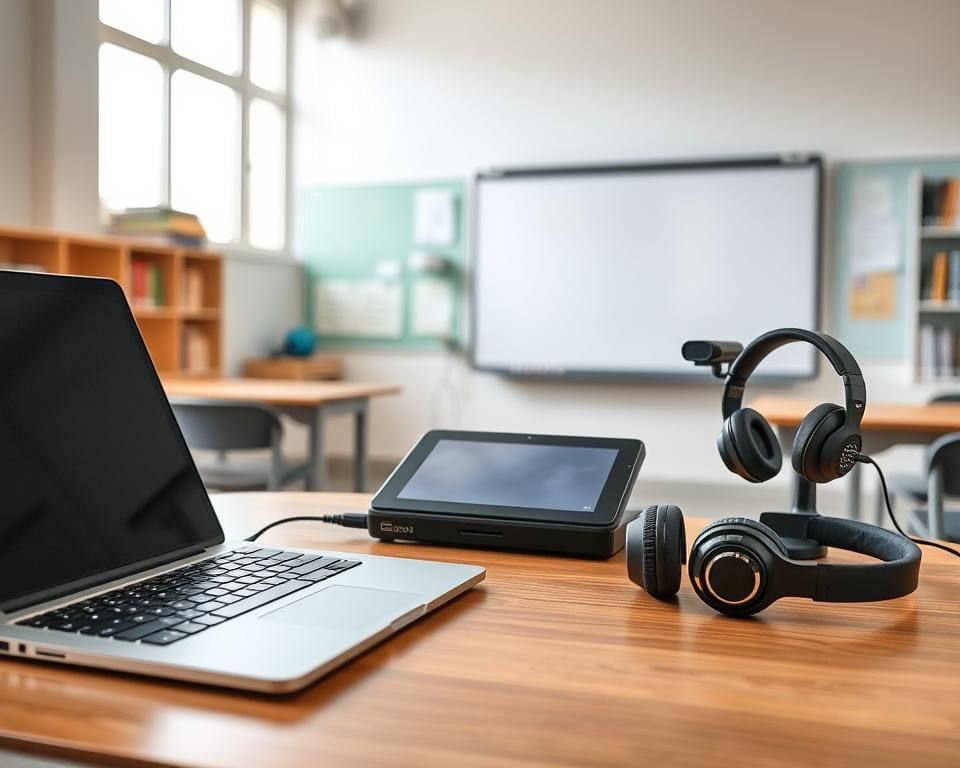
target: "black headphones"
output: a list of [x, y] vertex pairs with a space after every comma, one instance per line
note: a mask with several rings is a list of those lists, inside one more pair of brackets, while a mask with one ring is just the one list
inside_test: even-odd
[[823, 353], [844, 381], [845, 407], [830, 403], [818, 404], [801, 422], [793, 444], [792, 465], [798, 474], [814, 483], [825, 483], [847, 474], [853, 467], [862, 445], [860, 424], [866, 401], [865, 383], [857, 362], [844, 346], [828, 335], [787, 327], [763, 334], [748, 345], [731, 364], [722, 395], [723, 427], [717, 439], [719, 452], [728, 469], [751, 482], [758, 483], [771, 479], [781, 469], [782, 455], [776, 435], [764, 417], [753, 409], [741, 407], [745, 384], [760, 362], [775, 350], [789, 343], [801, 341], [810, 343]]
[[[863, 564], [840, 564], [790, 560], [778, 534], [769, 526], [747, 518], [727, 518], [711, 523], [698, 535], [690, 550], [688, 575], [697, 595], [712, 608], [727, 615], [740, 617], [756, 614], [781, 597], [793, 596], [828, 602], [863, 602], [891, 599], [913, 593], [918, 583], [921, 554], [918, 545], [894, 532], [856, 521], [814, 515], [801, 517], [805, 525], [804, 536], [826, 546], [853, 551], [876, 558], [882, 562]], [[627, 558], [629, 578], [656, 598], [670, 598], [680, 589], [682, 563], [687, 562], [683, 513], [674, 505], [652, 505], [627, 527]]]
[[[915, 542], [877, 526], [849, 520], [812, 515], [764, 513], [769, 525], [746, 518], [727, 518], [708, 524], [692, 544], [687, 573], [698, 597], [717, 611], [732, 616], [747, 616], [759, 612], [781, 597], [794, 596], [829, 602], [862, 602], [891, 599], [912, 593], [917, 587], [921, 554]], [[747, 346], [732, 363], [723, 392], [723, 427], [717, 443], [726, 467], [752, 482], [764, 482], [778, 473], [782, 460], [779, 444], [769, 424], [758, 412], [741, 406], [746, 380], [770, 352], [790, 342], [807, 341], [824, 353], [844, 382], [846, 408], [828, 402], [817, 406], [802, 421], [794, 442], [792, 461], [795, 470], [810, 481], [824, 483], [848, 473], [854, 465], [861, 446], [860, 423], [866, 399], [863, 377], [855, 359], [838, 341], [824, 334], [789, 328], [765, 333]], [[681, 511], [674, 505], [655, 505], [647, 508], [627, 528], [626, 552], [629, 578], [655, 597], [668, 599], [680, 589], [682, 565], [687, 562], [685, 529]], [[815, 563], [790, 559], [780, 535], [804, 537], [826, 546], [853, 551], [877, 558], [880, 562], [865, 564]]]

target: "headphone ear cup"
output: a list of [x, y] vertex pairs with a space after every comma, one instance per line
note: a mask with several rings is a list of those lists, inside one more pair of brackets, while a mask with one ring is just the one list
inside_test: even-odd
[[697, 538], [698, 542], [713, 529], [726, 525], [739, 525], [751, 528], [766, 535], [770, 539], [777, 549], [784, 557], [789, 558], [789, 554], [779, 535], [771, 528], [765, 524], [749, 518], [735, 517], [729, 517], [716, 520], [705, 527]]
[[751, 482], [758, 483], [771, 479], [779, 472], [782, 465], [782, 455], [777, 437], [764, 417], [752, 408], [740, 408], [727, 418], [718, 441], [718, 447], [725, 464], [732, 471]]
[[834, 403], [823, 403], [816, 406], [801, 422], [794, 440], [791, 459], [792, 466], [799, 475], [812, 482], [823, 483], [836, 478], [823, 473], [822, 464], [824, 446], [830, 436], [843, 427], [846, 417], [844, 408]]
[[626, 550], [629, 578], [655, 598], [669, 598], [676, 594], [680, 587], [682, 567], [686, 560], [686, 549], [685, 530], [682, 514], [679, 508], [673, 505], [652, 505], [643, 510], [640, 516], [628, 525]]

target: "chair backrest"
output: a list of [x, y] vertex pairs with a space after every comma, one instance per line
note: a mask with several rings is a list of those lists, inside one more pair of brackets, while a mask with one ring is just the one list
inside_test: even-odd
[[928, 448], [928, 472], [939, 467], [943, 485], [943, 492], [949, 496], [960, 496], [960, 433], [952, 433], [939, 438]]
[[932, 403], [960, 403], [960, 392], [956, 392], [954, 393], [942, 393], [932, 398], [929, 402]]
[[199, 399], [171, 398], [170, 403], [189, 448], [223, 451], [278, 448], [282, 440], [282, 423], [277, 412], [269, 406], [256, 403], [232, 403]]

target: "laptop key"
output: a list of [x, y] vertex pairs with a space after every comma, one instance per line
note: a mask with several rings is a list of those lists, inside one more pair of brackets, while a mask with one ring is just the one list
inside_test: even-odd
[[128, 622], [122, 622], [106, 627], [98, 632], [99, 637], [113, 637], [120, 633], [138, 626]]
[[231, 605], [224, 606], [213, 613], [218, 616], [225, 618], [232, 618], [265, 605], [308, 586], [312, 586], [312, 582], [300, 581], [291, 581], [276, 586], [272, 589], [264, 591], [256, 595], [247, 598]]
[[281, 563], [285, 561], [290, 560], [296, 559], [300, 557], [300, 553], [294, 552], [281, 552], [269, 558], [276, 563]]
[[160, 620], [156, 620], [148, 623], [134, 626], [122, 632], [115, 634], [114, 637], [119, 640], [132, 641], [138, 640], [156, 632], [168, 630], [168, 623]]
[[214, 612], [226, 606], [225, 604], [215, 600], [211, 600], [211, 601], [198, 605], [197, 609], [205, 612], [210, 613]]
[[194, 622], [208, 626], [214, 626], [227, 620], [225, 618], [213, 615], [202, 615], [194, 619]]
[[202, 611], [194, 609], [184, 609], [186, 610], [181, 610], [175, 615], [185, 620], [192, 620], [198, 617], [205, 615]]
[[294, 567], [291, 572], [292, 574], [303, 575], [319, 569], [327, 567], [332, 564], [337, 562], [337, 558], [327, 557], [322, 557], [318, 559], [315, 559], [311, 562]]
[[306, 581], [314, 582], [318, 582], [339, 574], [343, 572], [339, 570], [324, 569], [320, 569], [301, 576], [299, 578]]
[[167, 645], [190, 635], [176, 630], [164, 630], [142, 638], [144, 643], [159, 645]]
[[195, 634], [209, 628], [208, 625], [191, 622], [186, 622], [178, 625], [177, 624], [176, 631], [191, 634]]
[[343, 571], [360, 565], [359, 561], [341, 560], [327, 567], [334, 570], [339, 570]]

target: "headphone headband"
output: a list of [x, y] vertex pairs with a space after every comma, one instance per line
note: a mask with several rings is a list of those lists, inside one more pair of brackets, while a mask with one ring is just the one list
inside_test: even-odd
[[811, 516], [807, 524], [807, 536], [824, 545], [861, 553], [878, 559], [883, 562], [864, 564], [819, 563], [814, 566], [805, 565], [801, 568], [815, 567], [817, 572], [814, 600], [833, 602], [857, 602], [889, 599], [909, 594], [915, 590], [918, 582], [921, 554], [919, 547], [913, 542], [890, 531], [854, 520], [817, 516]]
[[776, 349], [793, 342], [807, 342], [822, 352], [835, 370], [843, 378], [848, 426], [859, 426], [866, 403], [866, 390], [861, 370], [851, 353], [838, 341], [827, 334], [796, 328], [783, 328], [764, 333], [751, 342], [732, 363], [724, 388], [722, 398], [722, 411], [724, 420], [741, 407], [746, 382], [760, 363]]

